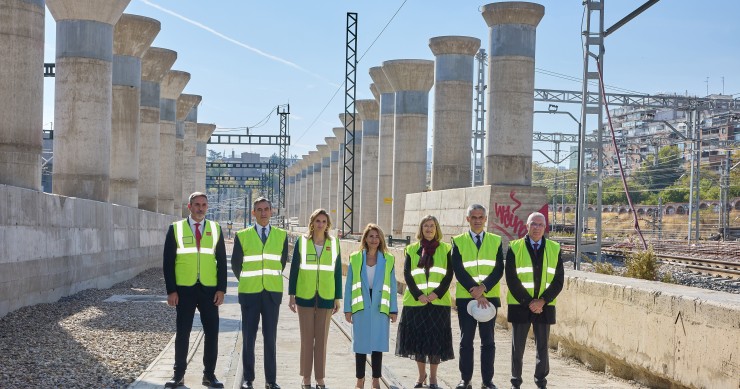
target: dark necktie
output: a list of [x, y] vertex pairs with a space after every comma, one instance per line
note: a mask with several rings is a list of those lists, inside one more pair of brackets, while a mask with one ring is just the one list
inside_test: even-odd
[[480, 235], [476, 235], [476, 239], [475, 243], [478, 249], [480, 249], [481, 245], [482, 241], [481, 243]]
[[539, 246], [539, 243], [535, 243], [537, 242], [533, 243], [533, 247], [535, 255], [535, 258], [538, 258], [539, 256], [538, 250]]
[[200, 225], [200, 223], [195, 223], [195, 231], [196, 245], [199, 252], [201, 239], [202, 237], [201, 232], [199, 227]]
[[261, 239], [263, 243], [263, 245], [266, 241], [267, 240], [266, 227], [262, 227], [262, 232]]

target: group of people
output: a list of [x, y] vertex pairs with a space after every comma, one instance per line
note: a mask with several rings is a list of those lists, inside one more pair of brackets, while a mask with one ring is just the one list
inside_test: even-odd
[[[457, 279], [455, 301], [460, 331], [459, 364], [461, 380], [455, 389], [472, 389], [475, 330], [481, 338], [480, 364], [483, 389], [497, 388], [493, 383], [495, 348], [494, 336], [495, 312], [501, 306], [499, 281], [505, 274], [507, 286], [508, 321], [512, 323], [511, 386], [517, 389], [522, 383], [522, 357], [529, 329], [533, 327], [536, 348], [535, 383], [540, 388], [546, 388], [549, 365], [547, 348], [550, 325], [555, 323], [555, 301], [563, 286], [564, 272], [558, 243], [545, 238], [545, 217], [540, 213], [532, 213], [527, 220], [528, 235], [509, 243], [505, 262], [501, 237], [486, 231], [487, 211], [483, 205], [473, 204], [467, 210], [468, 231], [444, 242], [440, 224], [434, 216], [426, 216], [420, 221], [415, 243], [405, 247], [403, 271], [405, 282], [395, 355], [412, 359], [417, 363], [418, 376], [413, 388], [438, 388], [437, 369], [440, 363], [454, 358], [451, 324], [452, 299], [449, 290], [453, 276]], [[298, 315], [300, 334], [299, 372], [302, 389], [312, 389], [312, 375], [317, 389], [325, 389], [327, 343], [331, 317], [343, 307], [345, 318], [353, 327], [353, 350], [356, 355], [356, 388], [364, 388], [367, 359], [369, 354], [372, 368], [372, 388], [380, 388], [383, 352], [389, 352], [390, 323], [397, 321], [398, 309], [394, 256], [388, 249], [384, 233], [377, 224], [368, 224], [362, 233], [358, 250], [350, 254], [345, 284], [342, 288], [342, 265], [339, 241], [330, 235], [331, 219], [326, 210], [318, 209], [311, 214], [307, 233], [295, 241], [288, 284], [289, 309]], [[224, 386], [215, 376], [218, 329], [218, 306], [223, 303], [226, 286], [226, 256], [224, 240], [218, 223], [205, 219], [207, 196], [197, 191], [189, 197], [189, 218], [173, 223], [167, 234], [163, 266], [169, 305], [177, 307], [174, 375], [165, 387], [184, 386], [187, 350], [195, 309], [199, 310], [204, 331], [203, 384], [217, 388]], [[267, 198], [257, 198], [252, 205], [256, 223], [236, 234], [231, 261], [232, 270], [239, 281], [238, 288], [242, 317], [243, 346], [242, 353], [243, 374], [242, 389], [252, 389], [255, 376], [255, 342], [261, 319], [264, 344], [265, 389], [281, 389], [276, 382], [276, 355], [277, 325], [283, 290], [283, 271], [288, 260], [288, 233], [269, 224], [273, 206]]]

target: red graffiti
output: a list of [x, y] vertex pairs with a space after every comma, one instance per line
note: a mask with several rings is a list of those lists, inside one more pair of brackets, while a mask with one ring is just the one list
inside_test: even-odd
[[[513, 206], [494, 203], [494, 210], [497, 221], [495, 221], [492, 227], [507, 236], [509, 240], [520, 238], [525, 236], [527, 232], [526, 220], [522, 220], [514, 213], [520, 208], [522, 204], [516, 197], [516, 191], [511, 191], [509, 196], [516, 205], [512, 208]], [[547, 217], [548, 213], [548, 205], [546, 204], [538, 211]]]

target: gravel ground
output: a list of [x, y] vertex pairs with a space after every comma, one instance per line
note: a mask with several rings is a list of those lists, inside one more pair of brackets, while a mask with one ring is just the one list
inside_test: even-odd
[[102, 301], [115, 294], [135, 295], [166, 295], [161, 268], [155, 268], [143, 272], [133, 279], [117, 284], [108, 290], [90, 289], [62, 299], [55, 303], [38, 305], [19, 309], [0, 319], [0, 387], [15, 388], [124, 388], [138, 376], [165, 347], [175, 332], [175, 310], [160, 302], [142, 302], [106, 303]]
[[[686, 270], [681, 266], [666, 264], [662, 264], [658, 271], [660, 278], [669, 273], [672, 279], [675, 284], [731, 293], [740, 294], [740, 280], [730, 280], [719, 277], [703, 275], [697, 274]], [[617, 275], [623, 274], [626, 269], [621, 259], [616, 259], [609, 256], [604, 256], [605, 260], [613, 266]], [[563, 257], [565, 269], [573, 269], [573, 265], [572, 254], [564, 254]], [[581, 262], [581, 270], [586, 271], [593, 272], [594, 268], [593, 264], [586, 262]]]

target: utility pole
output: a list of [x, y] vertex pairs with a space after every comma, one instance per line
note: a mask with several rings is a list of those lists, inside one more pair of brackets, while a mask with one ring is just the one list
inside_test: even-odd
[[725, 159], [723, 162], [723, 166], [721, 170], [720, 187], [720, 226], [723, 241], [727, 239], [727, 237], [729, 226], [729, 210], [728, 206], [729, 198], [728, 199], [729, 191], [729, 186], [730, 171], [732, 163], [731, 158], [731, 151], [727, 150]]
[[475, 128], [473, 131], [473, 186], [482, 186], [484, 181], [483, 177], [483, 171], [485, 132], [485, 91], [487, 87], [485, 84], [485, 66], [488, 57], [484, 49], [480, 49], [476, 55], [475, 58], [478, 63], [477, 83], [475, 87], [476, 92], [475, 103]]

